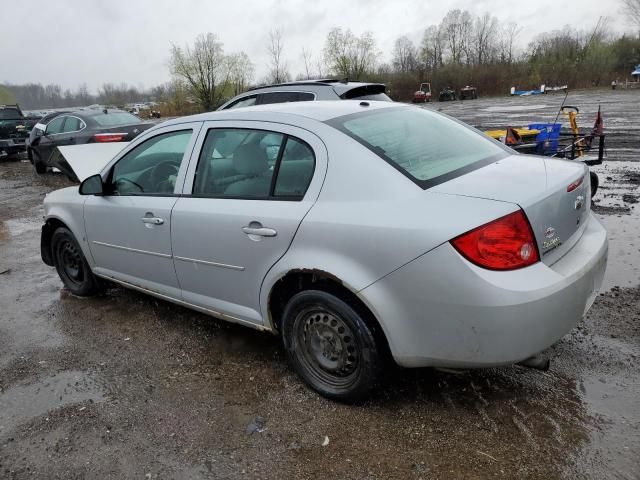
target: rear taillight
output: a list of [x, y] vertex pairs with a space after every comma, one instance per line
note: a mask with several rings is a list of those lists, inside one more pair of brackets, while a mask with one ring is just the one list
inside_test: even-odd
[[585, 176], [583, 175], [582, 177], [568, 185], [566, 190], [568, 191], [566, 192], [571, 192], [576, 189], [583, 183], [584, 179]]
[[99, 143], [114, 142], [118, 142], [122, 141], [128, 133], [99, 133], [94, 135], [94, 140]]
[[451, 240], [452, 245], [467, 259], [473, 263], [484, 268], [495, 270], [511, 270], [525, 267], [539, 261], [539, 254], [531, 227], [523, 211], [519, 210], [468, 232]]

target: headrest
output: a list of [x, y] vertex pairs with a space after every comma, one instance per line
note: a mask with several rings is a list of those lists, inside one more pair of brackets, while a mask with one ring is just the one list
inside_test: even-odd
[[268, 160], [265, 151], [257, 144], [245, 144], [237, 148], [233, 156], [233, 166], [237, 173], [245, 175], [260, 175], [269, 169]]

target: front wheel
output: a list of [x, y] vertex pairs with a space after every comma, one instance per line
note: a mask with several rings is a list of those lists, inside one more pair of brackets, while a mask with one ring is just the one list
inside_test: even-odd
[[37, 152], [32, 149], [29, 149], [30, 155], [30, 157], [32, 161], [33, 166], [37, 174], [42, 174], [46, 173], [47, 169], [46, 165], [43, 164], [40, 156]]
[[59, 275], [65, 286], [74, 294], [78, 296], [90, 296], [99, 292], [100, 288], [98, 280], [93, 274], [83, 254], [81, 249], [71, 231], [63, 227], [59, 227], [53, 234], [51, 240], [52, 253], [54, 264]]
[[352, 402], [366, 398], [374, 387], [382, 366], [381, 354], [375, 340], [373, 331], [354, 308], [336, 296], [322, 291], [311, 290], [299, 293], [292, 297], [286, 306], [283, 314], [282, 327], [283, 344], [290, 362], [300, 377], [312, 388], [322, 395], [335, 400]]

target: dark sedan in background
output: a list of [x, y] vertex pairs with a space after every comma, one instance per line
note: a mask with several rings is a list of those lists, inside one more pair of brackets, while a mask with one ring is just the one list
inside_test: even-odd
[[127, 112], [113, 109], [86, 109], [63, 113], [48, 119], [48, 123], [39, 123], [34, 127], [28, 143], [27, 153], [37, 173], [45, 173], [49, 167], [62, 168], [58, 163], [61, 157], [56, 154], [56, 147], [92, 143], [119, 142], [128, 142], [155, 124], [143, 122], [137, 117]]

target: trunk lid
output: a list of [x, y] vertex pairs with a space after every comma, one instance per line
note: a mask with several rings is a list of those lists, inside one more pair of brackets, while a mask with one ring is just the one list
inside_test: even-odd
[[[527, 155], [514, 155], [432, 188], [433, 192], [496, 200], [519, 205], [525, 212], [535, 235], [541, 259], [547, 265], [553, 264], [574, 246], [583, 233], [590, 209], [590, 190], [588, 168], [581, 163]], [[569, 192], [568, 187], [581, 179], [583, 181]]]
[[125, 142], [130, 141], [148, 129], [156, 125], [152, 123], [134, 123], [136, 124], [120, 125], [106, 128], [102, 128], [95, 133], [124, 133], [127, 135], [121, 140]]

